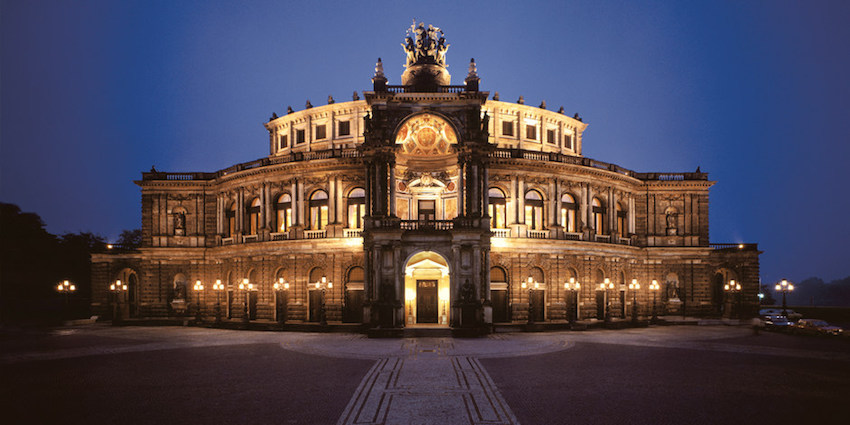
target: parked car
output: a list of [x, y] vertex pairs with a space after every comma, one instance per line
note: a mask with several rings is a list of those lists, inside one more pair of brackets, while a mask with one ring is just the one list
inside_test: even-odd
[[842, 335], [843, 331], [841, 327], [830, 325], [825, 321], [817, 319], [802, 319], [797, 322], [794, 328], [796, 332], [807, 334], [824, 335]]
[[766, 329], [781, 330], [786, 330], [791, 329], [794, 325], [794, 323], [788, 320], [785, 316], [779, 315], [766, 315], [761, 317]]
[[759, 316], [785, 316], [789, 320], [793, 322], [798, 320], [802, 318], [802, 314], [796, 312], [790, 309], [786, 309], [784, 314], [782, 308], [771, 308], [767, 309], [759, 309]]

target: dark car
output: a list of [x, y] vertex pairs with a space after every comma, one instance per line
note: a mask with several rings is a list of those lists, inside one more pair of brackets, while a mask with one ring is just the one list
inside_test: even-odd
[[796, 332], [805, 334], [824, 335], [842, 335], [844, 330], [840, 327], [831, 325], [825, 321], [817, 319], [802, 319], [797, 322], [794, 328]]
[[771, 330], [787, 330], [793, 327], [794, 323], [788, 320], [785, 316], [779, 315], [766, 315], [761, 317], [766, 329]]

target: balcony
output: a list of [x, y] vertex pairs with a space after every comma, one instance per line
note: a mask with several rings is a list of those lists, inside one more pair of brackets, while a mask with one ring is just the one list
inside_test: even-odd
[[583, 236], [582, 233], [574, 232], [564, 232], [564, 239], [569, 240], [577, 241], [581, 241]]
[[305, 239], [322, 239], [327, 237], [327, 233], [326, 229], [322, 229], [318, 230], [305, 230], [304, 233]]
[[400, 220], [400, 226], [401, 230], [438, 230], [442, 231], [447, 230], [451, 230], [454, 228], [454, 224], [452, 220]]
[[359, 228], [345, 228], [347, 229], [343, 229], [343, 236], [346, 238], [353, 238], [362, 237], [362, 232], [363, 230]]
[[547, 230], [534, 230], [530, 229], [528, 231], [527, 230], [528, 238], [535, 239], [547, 239], [549, 236], [549, 231]]
[[259, 239], [259, 235], [255, 234], [252, 234], [248, 235], [244, 235], [243, 238], [243, 243], [257, 242]]
[[512, 230], [508, 229], [496, 228], [491, 228], [492, 236], [492, 237], [501, 238], [509, 238]]
[[271, 233], [270, 236], [272, 241], [288, 240], [289, 238], [289, 233], [288, 231], [286, 232], [279, 232]]

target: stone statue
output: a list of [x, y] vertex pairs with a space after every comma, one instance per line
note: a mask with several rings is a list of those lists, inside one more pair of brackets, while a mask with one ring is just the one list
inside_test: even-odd
[[474, 289], [473, 285], [469, 281], [467, 278], [462, 286], [460, 297], [463, 303], [471, 303], [475, 302], [475, 298]]
[[521, 105], [525, 103], [524, 99], [525, 98], [521, 95], [517, 101], [517, 103]]
[[561, 106], [558, 111], [558, 113], [563, 114], [565, 113], [564, 108], [565, 107]]
[[355, 101], [360, 100], [360, 99], [359, 95], [357, 91], [354, 91], [353, 94], [352, 99]]
[[678, 281], [667, 281], [666, 284], [666, 291], [668, 300], [679, 300], [679, 294]]
[[335, 102], [334, 97], [333, 99], [332, 95], [329, 95], [328, 98], [327, 103], [330, 104], [334, 104]]
[[493, 100], [498, 101], [499, 101], [499, 92], [495, 92], [493, 96]]
[[409, 36], [405, 38], [406, 43], [402, 43], [402, 46], [405, 51], [406, 55], [406, 62], [405, 66], [408, 67], [412, 65], [416, 62], [416, 51], [413, 39]]
[[485, 112], [482, 118], [481, 125], [481, 132], [487, 134], [488, 132], [489, 126], [489, 122], [490, 118], [488, 113], [486, 112]]
[[310, 101], [309, 98], [306, 102], [306, 109], [309, 109], [313, 107], [313, 106]]
[[546, 102], [544, 99], [539, 106], [540, 109], [546, 109]]
[[666, 227], [667, 235], [676, 235], [677, 231], [677, 219], [675, 211], [668, 211], [666, 214]]
[[186, 294], [186, 289], [185, 282], [179, 282], [179, 281], [174, 283], [173, 294], [173, 300], [185, 300]]
[[277, 114], [274, 112], [273, 112], [269, 121], [272, 121], [278, 118]]
[[372, 119], [369, 111], [367, 111], [367, 113], [364, 117], [364, 134], [370, 134], [372, 130]]
[[177, 212], [174, 216], [174, 227], [175, 231], [181, 231], [185, 230], [185, 213], [181, 212]]
[[291, 106], [288, 106], [287, 109], [287, 114], [291, 114], [295, 112], [294, 111]]

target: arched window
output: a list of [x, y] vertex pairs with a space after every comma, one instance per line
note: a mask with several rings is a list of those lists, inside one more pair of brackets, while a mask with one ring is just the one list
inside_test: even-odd
[[261, 204], [259, 198], [254, 198], [250, 205], [246, 209], [246, 219], [247, 221], [246, 226], [247, 234], [252, 235], [256, 235], [260, 226], [260, 212]]
[[499, 188], [490, 188], [488, 192], [489, 200], [489, 214], [491, 218], [491, 228], [497, 228], [502, 229], [506, 227], [506, 201], [504, 193]]
[[328, 197], [326, 192], [322, 190], [317, 190], [311, 195], [309, 203], [310, 213], [310, 229], [315, 230], [323, 229], [327, 226], [328, 220]]
[[284, 193], [278, 197], [275, 204], [276, 218], [276, 232], [286, 232], [291, 227], [292, 221], [292, 208], [291, 195]]
[[230, 237], [234, 237], [236, 234], [236, 205], [234, 202], [230, 207], [225, 213], [227, 225], [227, 233]]
[[627, 223], [627, 212], [625, 208], [618, 202], [616, 206], [617, 228], [617, 234], [622, 238], [626, 238], [628, 234]]
[[354, 229], [361, 229], [363, 226], [363, 218], [365, 215], [365, 190], [361, 188], [355, 188], [348, 194], [348, 227]]
[[566, 193], [561, 196], [561, 223], [564, 228], [564, 231], [569, 232], [577, 232], [578, 227], [577, 220], [577, 206], [574, 197], [570, 194]]
[[530, 189], [525, 196], [525, 220], [526, 224], [530, 230], [543, 230], [543, 199], [539, 192]]
[[594, 230], [594, 234], [599, 235], [604, 234], [605, 213], [605, 209], [601, 201], [597, 198], [593, 198], [592, 203], [592, 215]]

